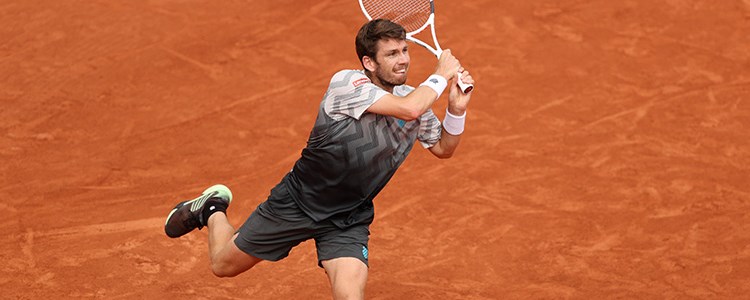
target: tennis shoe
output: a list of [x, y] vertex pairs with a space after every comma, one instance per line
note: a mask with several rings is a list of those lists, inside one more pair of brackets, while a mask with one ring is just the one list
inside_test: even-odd
[[208, 188], [198, 197], [194, 199], [181, 202], [176, 205], [169, 214], [165, 223], [165, 232], [169, 237], [174, 238], [187, 234], [196, 228], [201, 229], [207, 225], [207, 220], [203, 219], [204, 209], [213, 209], [218, 205], [227, 207], [232, 199], [232, 193], [225, 185], [218, 184]]

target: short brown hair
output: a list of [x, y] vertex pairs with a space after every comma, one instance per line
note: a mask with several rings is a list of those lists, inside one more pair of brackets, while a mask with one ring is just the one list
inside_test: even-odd
[[406, 36], [405, 29], [400, 25], [385, 19], [376, 19], [362, 25], [355, 39], [355, 45], [357, 54], [361, 64], [363, 56], [367, 56], [374, 59], [378, 50], [377, 45], [378, 41], [382, 39], [394, 39], [405, 40]]

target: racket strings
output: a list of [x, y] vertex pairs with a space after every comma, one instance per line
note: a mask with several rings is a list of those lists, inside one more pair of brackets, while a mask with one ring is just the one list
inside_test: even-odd
[[413, 32], [419, 30], [429, 19], [432, 10], [430, 1], [422, 0], [361, 0], [363, 7], [368, 15], [373, 19], [388, 19], [404, 27], [407, 32]]

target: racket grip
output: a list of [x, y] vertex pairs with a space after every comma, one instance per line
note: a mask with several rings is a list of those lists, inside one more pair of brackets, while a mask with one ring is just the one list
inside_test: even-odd
[[473, 84], [468, 84], [463, 82], [461, 78], [461, 73], [460, 71], [457, 75], [458, 81], [457, 80], [458, 85], [462, 92], [466, 94], [467, 93], [471, 92], [473, 90], [474, 86]]

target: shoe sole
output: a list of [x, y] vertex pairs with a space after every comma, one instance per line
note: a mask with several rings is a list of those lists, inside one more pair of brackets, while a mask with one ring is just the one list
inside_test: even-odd
[[[230, 204], [232, 200], [232, 194], [228, 187], [224, 185], [220, 184], [216, 184], [204, 190], [201, 196], [207, 194], [207, 193], [218, 192], [215, 197], [219, 197], [224, 199], [228, 199], [227, 204]], [[201, 198], [200, 196], [195, 199], [183, 202], [177, 205], [169, 214], [165, 222], [165, 226], [168, 224], [171, 217], [178, 209], [185, 205], [188, 205], [197, 200]]]

